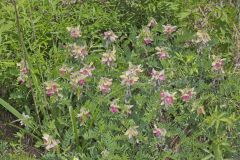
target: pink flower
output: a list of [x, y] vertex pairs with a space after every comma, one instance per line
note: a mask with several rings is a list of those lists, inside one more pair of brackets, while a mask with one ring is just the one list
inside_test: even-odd
[[224, 72], [223, 68], [225, 59], [220, 59], [220, 58], [216, 56], [212, 57], [214, 58], [214, 61], [212, 63], [212, 70], [217, 72], [221, 72], [224, 73]]
[[104, 40], [105, 40], [109, 43], [115, 42], [118, 37], [118, 35], [117, 37], [113, 31], [107, 31], [105, 32], [104, 33]]
[[110, 107], [110, 111], [113, 113], [118, 113], [119, 112], [119, 108], [121, 108], [117, 105], [117, 101], [119, 100], [115, 100], [111, 102]]
[[122, 80], [122, 85], [130, 86], [134, 84], [138, 81], [139, 77], [138, 76], [143, 70], [141, 69], [141, 65], [133, 65], [130, 63], [129, 62], [129, 67], [127, 71], [123, 72], [123, 73], [120, 77]]
[[79, 59], [83, 60], [88, 54], [88, 52], [86, 48], [86, 46], [79, 46], [75, 44], [74, 44], [70, 46], [71, 48], [71, 54], [75, 59]]
[[67, 27], [67, 29], [70, 33], [70, 36], [73, 38], [79, 38], [81, 35], [80, 27], [78, 26], [76, 27]]
[[180, 90], [181, 94], [182, 94], [181, 97], [184, 102], [188, 102], [192, 99], [193, 95], [197, 94], [194, 92], [194, 88], [190, 88], [192, 89], [188, 89]]
[[157, 50], [156, 54], [158, 55], [160, 60], [162, 60], [168, 58], [169, 58], [169, 54], [168, 53], [165, 49], [165, 48], [156, 47], [155, 50]]
[[67, 74], [71, 73], [71, 72], [73, 68], [70, 68], [64, 65], [59, 69], [60, 74], [62, 77], [66, 75]]
[[18, 83], [21, 85], [23, 85], [25, 82], [25, 78], [24, 78], [21, 76], [20, 75], [17, 79]]
[[159, 81], [164, 81], [166, 78], [164, 72], [164, 70], [160, 71], [156, 71], [155, 69], [152, 69], [151, 76], [152, 76], [152, 80]]
[[47, 82], [45, 83], [46, 87], [46, 93], [49, 97], [55, 95], [59, 96], [61, 94], [59, 94], [62, 89], [60, 86], [60, 85], [53, 81], [49, 81], [51, 82]]
[[87, 77], [91, 77], [92, 75], [92, 71], [96, 70], [95, 69], [95, 68], [91, 62], [89, 65], [85, 65], [84, 68], [80, 69], [79, 73], [86, 76]]
[[116, 60], [116, 54], [115, 56], [116, 51], [114, 47], [112, 51], [108, 51], [105, 53], [103, 53], [102, 58], [102, 63], [105, 64], [110, 67], [111, 66], [113, 65]]
[[82, 74], [78, 72], [73, 72], [72, 74], [71, 72], [70, 79], [70, 83], [72, 86], [74, 90], [79, 86], [83, 86], [85, 84], [85, 80], [87, 77], [87, 76]]
[[102, 93], [105, 94], [109, 93], [111, 90], [111, 88], [110, 88], [112, 84], [112, 79], [107, 78], [103, 77], [100, 79], [99, 86], [99, 88]]
[[19, 68], [20, 73], [19, 74], [19, 78], [18, 76], [17, 80], [21, 85], [25, 83], [28, 78], [28, 73], [29, 71], [27, 63], [25, 60], [21, 60], [21, 62], [19, 63], [17, 63], [17, 65]]
[[147, 45], [151, 45], [153, 41], [151, 38], [147, 37], [148, 38], [144, 38], [144, 44]]
[[166, 133], [166, 129], [162, 128], [158, 128], [155, 126], [154, 125], [153, 134], [157, 137], [165, 137]]
[[149, 22], [147, 26], [147, 27], [152, 28], [156, 26], [157, 24], [156, 20], [153, 18], [149, 21]]
[[169, 36], [174, 32], [176, 31], [177, 27], [178, 26], [173, 26], [169, 24], [165, 25], [163, 25], [164, 31], [163, 29], [164, 34], [168, 35]]
[[171, 93], [167, 92], [161, 92], [160, 95], [162, 101], [161, 105], [169, 106], [173, 105], [174, 101], [174, 96], [176, 93], [169, 94]]

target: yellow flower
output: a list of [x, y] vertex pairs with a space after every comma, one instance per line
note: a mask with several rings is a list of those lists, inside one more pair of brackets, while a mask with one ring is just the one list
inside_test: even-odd
[[207, 32], [200, 30], [198, 31], [197, 31], [196, 35], [197, 39], [194, 41], [197, 43], [201, 43], [205, 44], [209, 42], [211, 39]]
[[71, 48], [71, 52], [72, 56], [76, 59], [80, 59], [83, 60], [88, 54], [88, 50], [87, 52], [86, 46], [79, 46], [75, 44], [74, 44], [70, 46]]
[[132, 126], [134, 127], [130, 127], [125, 133], [126, 137], [127, 135], [129, 139], [130, 139], [137, 136], [138, 134], [137, 128], [140, 126]]
[[56, 140], [51, 136], [47, 134], [43, 134], [43, 138], [42, 136], [46, 150], [48, 150], [48, 151], [52, 149], [55, 149], [58, 145], [60, 142], [59, 140]]
[[114, 47], [112, 51], [108, 51], [105, 53], [103, 53], [102, 58], [102, 63], [107, 65], [108, 66], [112, 66], [116, 60], [116, 54], [115, 56], [116, 51]]

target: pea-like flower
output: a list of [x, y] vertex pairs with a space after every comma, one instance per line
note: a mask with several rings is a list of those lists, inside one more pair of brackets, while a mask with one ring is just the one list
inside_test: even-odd
[[87, 52], [86, 46], [79, 46], [75, 44], [71, 45], [70, 44], [71, 52], [72, 57], [76, 58], [74, 59], [78, 59], [83, 60], [88, 54], [88, 50]]
[[76, 39], [80, 37], [81, 35], [80, 27], [78, 26], [76, 27], [67, 27], [67, 29], [70, 33], [70, 35], [71, 37]]
[[196, 93], [194, 92], [194, 88], [189, 89], [185, 88], [187, 89], [180, 90], [181, 94], [182, 101], [187, 102], [189, 102]]
[[105, 64], [110, 67], [110, 66], [114, 66], [113, 65], [116, 60], [116, 54], [115, 56], [116, 51], [114, 47], [112, 51], [108, 51], [104, 53], [103, 52], [102, 59], [102, 63]]
[[196, 36], [196, 40], [193, 42], [198, 43], [207, 44], [211, 39], [208, 33], [204, 31], [200, 30], [198, 32], [197, 30]]
[[147, 38], [144, 38], [144, 44], [147, 45], [151, 45], [153, 43], [153, 39], [149, 37], [145, 37]]
[[125, 133], [126, 137], [127, 135], [129, 139], [133, 139], [132, 138], [137, 136], [138, 134], [137, 128], [140, 126], [132, 126], [134, 127], [130, 127]]
[[215, 56], [213, 57], [214, 61], [212, 63], [212, 70], [216, 72], [220, 72], [224, 73], [224, 72], [223, 68], [225, 59], [221, 59], [220, 57]]
[[200, 115], [205, 115], [206, 113], [204, 107], [205, 106], [200, 106], [197, 110], [197, 114]]
[[156, 71], [155, 69], [152, 69], [151, 75], [152, 79], [153, 80], [158, 82], [165, 81], [166, 77], [165, 76], [165, 71], [164, 70], [160, 71]]
[[134, 65], [131, 63], [129, 63], [129, 66], [128, 71], [129, 71], [134, 74], [137, 75], [138, 75], [142, 72], [144, 71], [142, 70], [141, 65]]
[[117, 103], [118, 100], [113, 100], [110, 105], [110, 111], [113, 113], [118, 113], [120, 108], [120, 107]]
[[156, 20], [153, 18], [152, 18], [147, 25], [147, 27], [152, 28], [156, 26], [157, 24]]
[[25, 60], [21, 60], [21, 62], [19, 63], [17, 63], [18, 68], [19, 66], [20, 73], [25, 74], [27, 74], [29, 70], [28, 69], [27, 62]]
[[174, 99], [174, 95], [177, 93], [174, 93], [170, 94], [169, 92], [165, 91], [163, 92], [161, 92], [160, 95], [162, 101], [161, 105], [169, 106], [173, 105], [174, 101], [175, 97]]
[[164, 34], [169, 36], [176, 31], [177, 27], [178, 26], [173, 26], [169, 24], [165, 25], [163, 25], [163, 27], [164, 31], [163, 29]]
[[51, 82], [47, 82], [45, 83], [46, 87], [46, 94], [50, 97], [54, 95], [59, 96], [60, 96], [60, 92], [62, 89], [60, 86], [60, 85], [53, 81], [49, 81]]
[[83, 86], [85, 83], [85, 81], [87, 77], [87, 75], [81, 74], [80, 75], [79, 71], [71, 73], [70, 78], [70, 83], [72, 86], [74, 90], [79, 86]]
[[90, 111], [85, 108], [81, 108], [80, 111], [79, 115], [78, 113], [77, 116], [79, 119], [82, 125], [86, 124], [85, 123], [89, 118], [91, 114], [90, 115]]
[[129, 67], [127, 71], [123, 72], [123, 73], [120, 77], [122, 80], [122, 85], [130, 86], [136, 83], [139, 79], [139, 72], [140, 74], [143, 70], [141, 69], [141, 65], [133, 65], [130, 63], [129, 62]]
[[104, 33], [104, 40], [109, 44], [115, 42], [118, 37], [118, 35], [117, 37], [113, 31], [107, 31], [105, 32]]
[[65, 65], [63, 65], [59, 70], [60, 74], [62, 77], [71, 73], [73, 69], [74, 68], [70, 68]]
[[93, 63], [88, 64], [90, 65], [86, 65], [81, 69], [80, 69], [79, 73], [86, 76], [87, 77], [92, 77], [92, 71], [96, 70], [95, 69], [95, 66], [94, 68]]
[[47, 134], [43, 134], [43, 138], [42, 136], [43, 140], [44, 143], [45, 147], [45, 148], [47, 151], [56, 149], [58, 145], [60, 142], [59, 140], [56, 140], [51, 136]]
[[169, 55], [165, 48], [161, 47], [156, 47], [155, 50], [157, 51], [156, 54], [159, 58], [161, 60], [169, 58]]
[[99, 84], [99, 88], [102, 93], [105, 94], [109, 93], [111, 90], [111, 88], [110, 88], [112, 84], [112, 79], [103, 77], [101, 77]]
[[28, 78], [28, 73], [29, 71], [27, 63], [25, 60], [21, 60], [21, 62], [19, 63], [17, 63], [18, 68], [19, 66], [19, 73], [20, 71], [19, 76], [17, 79], [17, 80], [19, 83], [20, 84], [24, 84]]
[[154, 127], [153, 132], [154, 136], [161, 138], [164, 138], [167, 132], [165, 128], [158, 128], [155, 124]]

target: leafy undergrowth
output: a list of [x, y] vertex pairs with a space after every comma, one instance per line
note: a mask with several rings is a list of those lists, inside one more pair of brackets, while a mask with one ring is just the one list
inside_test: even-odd
[[0, 35], [1, 77], [0, 104], [7, 113], [15, 117], [9, 119], [1, 115], [2, 140], [1, 147], [1, 153], [5, 159], [21, 158], [26, 160], [29, 154], [45, 160], [59, 159], [88, 160], [97, 159], [120, 160], [131, 159], [196, 160], [201, 159], [206, 160], [239, 159], [240, 131], [239, 116], [240, 100], [240, 46], [239, 1], [218, 1], [192, 0], [184, 1], [180, 0], [170, 1], [148, 0], [129, 1], [109, 0], [98, 1], [94, 0], [68, 1], [64, 0], [42, 1], [14, 0], [0, 3], [0, 11], [1, 19]]

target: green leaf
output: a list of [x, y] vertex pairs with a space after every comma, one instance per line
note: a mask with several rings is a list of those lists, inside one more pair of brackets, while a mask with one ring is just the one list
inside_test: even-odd
[[0, 99], [0, 104], [11, 113], [17, 117], [19, 119], [23, 119], [23, 117], [21, 113], [20, 113], [13, 107], [8, 103], [1, 98]]

